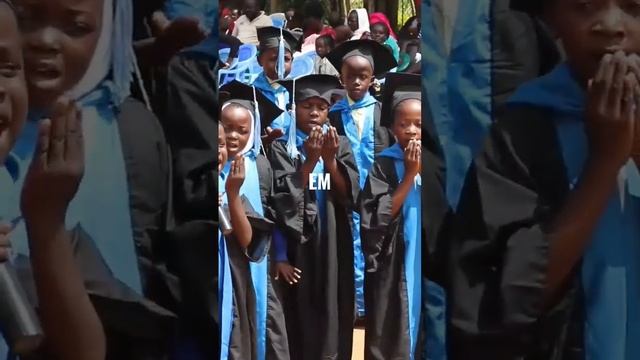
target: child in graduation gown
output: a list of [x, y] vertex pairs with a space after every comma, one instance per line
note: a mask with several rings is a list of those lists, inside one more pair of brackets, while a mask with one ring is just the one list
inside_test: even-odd
[[[24, 65], [18, 21], [12, 3], [2, 0], [0, 4], [0, 64], [0, 91], [3, 95], [0, 99], [0, 164], [0, 216], [4, 222], [0, 225], [0, 264], [10, 260], [10, 249], [14, 220], [21, 215], [13, 203], [21, 198], [24, 217], [30, 235], [29, 244], [39, 255], [31, 258], [34, 274], [35, 290], [40, 297], [50, 299], [39, 307], [38, 316], [28, 303], [16, 314], [10, 314], [10, 317], [20, 318], [23, 326], [18, 332], [10, 327], [7, 314], [3, 315], [3, 331], [13, 331], [13, 334], [4, 333], [12, 342], [13, 350], [22, 355], [37, 353], [45, 358], [74, 359], [105, 359], [106, 343], [102, 325], [85, 289], [80, 269], [73, 259], [72, 234], [64, 228], [65, 211], [78, 186], [83, 172], [83, 145], [76, 134], [82, 125], [74, 103], [67, 100], [60, 99], [51, 120], [42, 123], [37, 148], [38, 157], [28, 170], [28, 180], [21, 194], [13, 190], [20, 170], [18, 162], [10, 152], [25, 123], [28, 108], [27, 87], [24, 76]], [[11, 264], [3, 264], [3, 290], [13, 282], [6, 276], [16, 271]], [[19, 281], [11, 292], [15, 295], [24, 296], [22, 285]], [[66, 331], [60, 331], [60, 325], [64, 321]], [[47, 340], [45, 344], [42, 340], [42, 329]], [[11, 304], [5, 298], [3, 306]], [[10, 312], [16, 309], [3, 309]], [[67, 181], [58, 181], [61, 177]]]
[[[349, 142], [345, 137], [339, 135], [334, 127], [328, 126], [327, 121], [333, 90], [340, 86], [338, 79], [330, 75], [309, 75], [293, 80], [284, 81], [283, 84], [293, 96], [295, 127], [289, 130], [296, 133], [295, 142], [276, 141], [270, 145], [269, 157], [274, 173], [276, 193], [293, 194], [296, 201], [291, 208], [297, 209], [295, 218], [286, 223], [286, 240], [274, 243], [275, 278], [280, 281], [292, 359], [350, 359], [352, 347], [354, 297], [353, 256], [351, 217], [359, 191], [358, 172]], [[328, 174], [330, 181], [329, 189], [311, 189], [310, 175]]]
[[419, 76], [406, 74], [389, 74], [385, 89], [383, 123], [389, 121], [397, 142], [379, 154], [369, 175], [360, 199], [360, 209], [362, 225], [362, 245], [366, 260], [365, 291], [366, 326], [365, 339], [365, 359], [420, 359], [420, 346], [422, 295], [421, 182], [421, 93]]
[[640, 358], [640, 310], [637, 306], [640, 294], [640, 176], [638, 172], [640, 137], [638, 130], [639, 73], [640, 26], [637, 4], [616, 1], [584, 2], [557, 0], [539, 3], [551, 26], [562, 42], [567, 60], [548, 74], [522, 85], [509, 100], [504, 113], [493, 126], [482, 153], [476, 159], [463, 189], [451, 251], [449, 305], [450, 322], [449, 359], [485, 358], [498, 359], [608, 359], [627, 360]]
[[[385, 73], [397, 65], [390, 52], [383, 46], [372, 40], [353, 40], [344, 43], [334, 49], [327, 57], [334, 66], [340, 73], [340, 79], [346, 90], [346, 96], [332, 107], [329, 114], [330, 124], [337, 129], [339, 135], [346, 136], [351, 146], [359, 172], [359, 183], [361, 190], [376, 155], [391, 144], [391, 137], [387, 129], [380, 125], [380, 103], [368, 92], [375, 76]], [[364, 260], [360, 246], [360, 230], [359, 213], [353, 212], [353, 225], [355, 280], [357, 308], [359, 318], [364, 315], [364, 297], [363, 292], [364, 270]]]
[[238, 155], [231, 162], [227, 169], [223, 169], [227, 164], [226, 137], [224, 127], [220, 123], [218, 130], [219, 151], [218, 155], [219, 183], [219, 202], [233, 230], [228, 234], [218, 229], [218, 246], [219, 266], [218, 271], [219, 311], [221, 335], [221, 351], [218, 359], [257, 359], [256, 334], [256, 304], [249, 262], [262, 260], [266, 254], [273, 223], [258, 214], [254, 211], [246, 197], [240, 195], [240, 188], [245, 180], [245, 164], [243, 155]]
[[[240, 189], [239, 195], [246, 197], [253, 210], [260, 216], [273, 220], [290, 216], [283, 207], [293, 202], [288, 194], [273, 195], [273, 174], [267, 159], [260, 151], [262, 146], [259, 135], [263, 126], [279, 116], [281, 111], [254, 87], [246, 85], [234, 80], [220, 88], [220, 96], [224, 101], [221, 110], [221, 122], [225, 128], [228, 157], [233, 160], [238, 154], [244, 156], [245, 179]], [[237, 297], [244, 296], [246, 301], [255, 301], [255, 314], [251, 314], [255, 319], [255, 334], [242, 333], [232, 336], [232, 340], [245, 341], [255, 341], [255, 347], [243, 346], [237, 349], [238, 357], [233, 356], [229, 358], [266, 360], [275, 359], [289, 359], [289, 353], [286, 329], [282, 307], [276, 296], [268, 275], [269, 267], [269, 256], [254, 257], [254, 261], [249, 264], [250, 279], [244, 279], [251, 282], [254, 293], [254, 300], [250, 299], [251, 294], [239, 294], [240, 287], [234, 289]], [[221, 173], [228, 176], [232, 163], [228, 160]], [[270, 240], [255, 242], [255, 246], [268, 247]], [[271, 235], [281, 236], [276, 228]], [[251, 254], [258, 250], [249, 249], [248, 253]], [[252, 353], [243, 353], [251, 349]]]
[[[74, 255], [81, 267], [85, 284], [103, 324], [107, 338], [107, 358], [162, 357], [170, 351], [175, 315], [157, 304], [170, 304], [174, 297], [168, 289], [176, 287], [172, 278], [165, 273], [166, 254], [157, 245], [164, 223], [164, 215], [169, 188], [166, 144], [157, 119], [141, 104], [127, 98], [134, 62], [131, 40], [132, 19], [131, 4], [129, 0], [84, 0], [76, 4], [58, 0], [20, 2], [19, 13], [24, 39], [23, 46], [30, 107], [29, 118], [13, 150], [22, 170], [32, 162], [39, 124], [43, 117], [51, 116], [55, 100], [63, 94], [78, 102], [82, 118], [85, 162], [84, 176], [75, 195], [68, 208], [66, 220], [68, 228], [74, 229]], [[41, 299], [36, 299], [29, 261], [30, 249], [25, 224], [19, 222], [12, 233], [15, 264], [34, 303]], [[68, 23], [59, 21], [61, 13], [75, 13]], [[17, 192], [25, 181], [24, 171], [18, 175]]]
[[[289, 95], [286, 89], [276, 81], [285, 79], [289, 75], [293, 58], [293, 53], [300, 50], [302, 33], [276, 27], [270, 26], [257, 29], [258, 38], [260, 43], [258, 50], [258, 61], [263, 70], [254, 81], [252, 85], [261, 90], [265, 96], [277, 105], [284, 112], [270, 124], [265, 124], [270, 127], [266, 131], [277, 131], [274, 134], [282, 135], [290, 125], [290, 119], [286, 109], [289, 102]], [[274, 139], [278, 137], [274, 135]]]

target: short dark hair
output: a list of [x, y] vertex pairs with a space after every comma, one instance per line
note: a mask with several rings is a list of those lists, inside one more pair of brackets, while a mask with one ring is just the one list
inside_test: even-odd
[[303, 10], [304, 13], [304, 17], [309, 18], [322, 19], [324, 16], [324, 8], [321, 3], [322, 2], [316, 1], [311, 1], [306, 3]]
[[331, 49], [335, 48], [335, 42], [333, 38], [329, 35], [325, 34], [326, 35], [322, 35], [316, 38], [316, 41], [324, 41], [325, 45], [328, 45]]
[[383, 28], [386, 34], [389, 35], [390, 33], [389, 29], [386, 24], [385, 24], [382, 22], [377, 22], [370, 25], [370, 28], [372, 31], [374, 27], [379, 27]]

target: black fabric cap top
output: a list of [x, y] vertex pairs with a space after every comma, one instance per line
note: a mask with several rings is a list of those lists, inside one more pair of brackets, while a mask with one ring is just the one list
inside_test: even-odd
[[345, 59], [354, 56], [360, 56], [366, 58], [372, 65], [374, 75], [382, 75], [398, 65], [390, 50], [384, 46], [373, 40], [364, 39], [347, 41], [341, 44], [328, 54], [327, 58], [336, 69], [340, 72], [342, 71], [342, 65]]
[[[257, 35], [261, 49], [278, 48], [280, 41], [281, 29], [273, 26], [269, 26], [265, 27], [257, 28]], [[301, 41], [303, 33], [302, 32], [292, 31], [286, 29], [282, 29], [282, 34], [284, 41], [284, 48], [292, 53], [301, 50]]]
[[[219, 98], [221, 104], [234, 103], [246, 108], [248, 109], [255, 118], [254, 101], [254, 87], [247, 85], [236, 80], [234, 80], [220, 87]], [[266, 97], [262, 93], [259, 89], [255, 89], [255, 93], [261, 120], [261, 130], [264, 130], [268, 126], [279, 116], [284, 112], [275, 104]]]
[[548, 5], [552, 1], [548, 0], [511, 0], [510, 5], [512, 9], [528, 13], [535, 16], [540, 14], [544, 11], [544, 7]]
[[389, 127], [393, 124], [394, 118], [394, 112], [397, 106], [405, 100], [414, 99], [421, 101], [422, 97], [421, 90], [421, 77], [419, 74], [401, 73], [389, 73], [386, 78], [383, 90], [381, 116], [381, 125]]
[[[341, 87], [340, 81], [334, 75], [318, 74], [313, 74], [300, 77], [294, 80], [281, 80], [278, 82], [287, 89], [291, 98], [291, 103], [300, 102], [313, 97], [318, 97], [323, 99], [329, 104], [331, 104], [331, 97], [335, 89], [337, 89]], [[294, 91], [294, 82], [295, 81], [295, 94]]]

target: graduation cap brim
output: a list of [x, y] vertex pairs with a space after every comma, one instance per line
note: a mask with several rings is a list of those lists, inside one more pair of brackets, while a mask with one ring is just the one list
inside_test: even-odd
[[[263, 49], [278, 48], [281, 34], [281, 28], [272, 26], [263, 27], [257, 28], [257, 35], [260, 48]], [[285, 49], [293, 52], [300, 51], [302, 43], [302, 33], [291, 31], [286, 29], [282, 29], [282, 34], [285, 44]]]
[[347, 41], [339, 45], [328, 54], [327, 58], [334, 67], [340, 72], [342, 72], [342, 66], [345, 59], [352, 56], [361, 56], [366, 58], [373, 64], [373, 75], [379, 75], [384, 74], [398, 65], [391, 51], [384, 46], [373, 40], [365, 39]]
[[[291, 101], [299, 102], [310, 98], [317, 97], [321, 98], [331, 104], [331, 98], [335, 90], [341, 88], [341, 84], [337, 77], [332, 75], [320, 74], [313, 74], [300, 77], [295, 79], [277, 81], [289, 91]], [[294, 80], [295, 82], [295, 94], [294, 91]]]
[[[223, 105], [228, 102], [234, 102], [246, 108], [255, 116], [253, 102], [254, 104], [254, 88], [236, 80], [234, 80], [220, 87], [219, 96], [220, 103]], [[261, 119], [261, 130], [264, 130], [268, 126], [279, 116], [284, 112], [281, 109], [269, 99], [262, 94], [261, 90], [255, 88], [255, 98], [257, 101]]]
[[397, 95], [404, 94], [407, 98], [421, 98], [421, 76], [417, 74], [403, 73], [389, 73], [385, 80], [381, 102], [382, 102], [381, 117], [381, 125], [391, 128], [394, 120], [394, 111], [399, 99]]

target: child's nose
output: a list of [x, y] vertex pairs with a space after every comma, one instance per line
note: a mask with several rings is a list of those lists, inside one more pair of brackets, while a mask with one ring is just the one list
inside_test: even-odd
[[50, 52], [54, 52], [56, 53], [60, 51], [59, 32], [58, 30], [52, 27], [46, 27], [41, 30], [32, 43], [33, 46], [40, 50]]
[[623, 36], [625, 32], [624, 23], [624, 19], [625, 13], [618, 7], [612, 7], [607, 8], [603, 13], [601, 17], [596, 25], [596, 29], [605, 34], [611, 36]]

